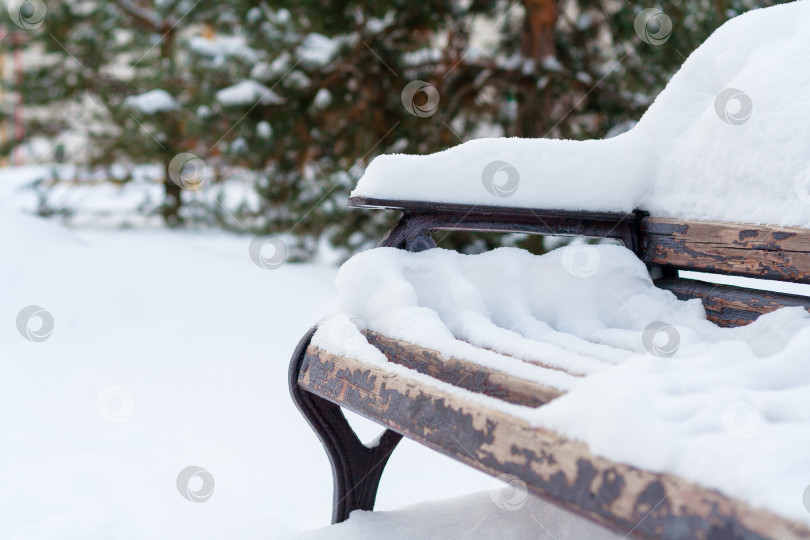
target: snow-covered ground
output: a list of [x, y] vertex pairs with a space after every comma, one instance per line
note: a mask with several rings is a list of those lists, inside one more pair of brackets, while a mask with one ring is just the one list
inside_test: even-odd
[[[121, 229], [68, 229], [21, 212], [36, 205], [29, 192], [18, 189], [43, 173], [34, 169], [0, 169], [0, 339], [0, 538], [397, 538], [608, 537], [606, 531], [573, 519], [526, 495], [519, 485], [506, 486], [406, 440], [395, 452], [382, 482], [377, 513], [356, 513], [346, 524], [313, 530], [328, 524], [331, 504], [330, 468], [320, 445], [291, 402], [286, 385], [288, 358], [299, 337], [318, 319], [339, 307], [333, 267], [287, 264], [273, 270], [260, 269], [247, 254], [251, 238], [212, 232], [165, 231], [146, 218]], [[552, 337], [561, 348], [580, 347], [571, 357], [550, 355], [589, 375], [583, 381], [545, 380], [570, 392], [536, 413], [532, 420], [589, 442], [598, 454], [699, 480], [796, 519], [808, 521], [808, 470], [804, 452], [810, 376], [805, 360], [810, 333], [807, 313], [796, 308], [769, 315], [748, 329], [718, 331], [701, 318], [698, 308], [651, 291], [644, 265], [607, 245], [597, 251], [597, 268], [566, 261], [564, 251], [524, 265], [527, 255], [486, 254], [514, 283], [537, 290], [508, 289], [517, 303], [502, 302], [504, 282], [492, 284], [493, 267], [454, 273], [453, 263], [419, 265], [420, 258], [462, 257], [443, 253], [380, 255], [384, 250], [365, 254], [344, 269], [344, 281], [376, 286], [374, 299], [359, 296], [349, 282], [341, 307], [375, 329], [414, 330], [432, 310], [434, 327], [422, 324], [420, 337], [484, 339], [495, 354], [510, 346], [545, 355]], [[804, 119], [810, 79], [806, 25], [810, 2], [805, 1], [749, 13], [724, 26], [694, 54], [634, 130], [607, 141], [477, 140], [429, 157], [380, 157], [370, 165], [356, 195], [475, 203], [602, 210], [648, 209], [657, 214], [803, 226], [810, 224], [810, 129]], [[676, 329], [682, 354], [670, 361], [671, 343], [646, 342], [658, 358], [643, 355], [648, 309]], [[547, 299], [531, 266], [554, 262], [550, 275], [576, 281], [605, 273], [586, 287], [580, 281]], [[530, 298], [541, 299], [535, 325], [505, 339], [510, 317], [523, 314]], [[605, 431], [606, 418], [626, 417], [644, 411], [644, 426], [623, 426], [624, 437]], [[131, 207], [131, 201], [105, 199], [116, 187], [94, 188], [88, 205]], [[599, 342], [608, 369], [591, 361], [583, 339]], [[372, 439], [380, 429], [353, 416], [362, 438]], [[618, 299], [600, 298], [593, 286], [607, 279]], [[648, 426], [654, 427], [659, 451], [647, 452]], [[540, 332], [543, 349], [518, 339]], [[374, 273], [363, 267], [363, 257], [375, 261]], [[438, 296], [436, 267], [446, 283]], [[68, 186], [63, 193], [70, 200], [78, 191]]]
[[[316, 320], [336, 308], [335, 268], [289, 263], [276, 270], [261, 270], [248, 256], [249, 237], [214, 233], [171, 232], [144, 224], [121, 230], [69, 229], [19, 211], [30, 202], [19, 188], [40, 173], [33, 169], [1, 169], [0, 182], [0, 367], [0, 539], [60, 539], [295, 538], [304, 530], [328, 526], [331, 509], [331, 473], [325, 452], [290, 400], [287, 388], [287, 361], [297, 341]], [[600, 530], [558, 515], [548, 505], [407, 440], [395, 452], [383, 478], [377, 506], [382, 511], [417, 503], [422, 505], [389, 513], [355, 515], [347, 524], [314, 532], [305, 538], [368, 538], [391, 537], [481, 538], [519, 537], [529, 530], [559, 538], [569, 529], [577, 537], [594, 537]], [[177, 488], [178, 475], [189, 465], [210, 471], [215, 486], [211, 498], [198, 504], [185, 499]], [[16, 323], [21, 309], [41, 305], [53, 318], [53, 333], [43, 341], [24, 340]], [[353, 416], [362, 437], [370, 440], [380, 429]], [[204, 474], [190, 480], [192, 491], [205, 487]], [[27, 330], [41, 332], [36, 319]]]

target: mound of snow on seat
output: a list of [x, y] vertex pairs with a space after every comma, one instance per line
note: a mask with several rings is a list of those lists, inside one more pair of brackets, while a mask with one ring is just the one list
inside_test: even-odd
[[[465, 255], [437, 248], [415, 254], [389, 248], [374, 249], [355, 256], [342, 267], [336, 280], [342, 312], [326, 320], [312, 339], [315, 346], [374, 364], [387, 361], [359, 332], [368, 329], [439, 351], [446, 357], [461, 357], [568, 392], [540, 409], [520, 407], [453, 387], [467, 397], [586, 442], [596, 454], [657, 472], [669, 472], [789, 517], [810, 523], [810, 514], [801, 500], [810, 480], [810, 463], [807, 459], [806, 437], [810, 430], [810, 367], [806, 352], [810, 347], [810, 314], [801, 308], [785, 308], [763, 316], [749, 326], [723, 329], [707, 321], [699, 300], [679, 301], [672, 293], [655, 288], [643, 263], [630, 251], [617, 245], [570, 245], [539, 257], [510, 247], [478, 255]], [[448, 390], [449, 385], [413, 374], [423, 382]], [[388, 363], [392, 371], [408, 369]]]
[[473, 140], [451, 149], [427, 156], [388, 155], [374, 159], [352, 195], [377, 198], [600, 211], [630, 211], [639, 207], [660, 216], [810, 227], [810, 102], [806, 99], [810, 91], [810, 37], [805, 21], [810, 20], [810, 2], [803, 1], [749, 12], [726, 23], [688, 58], [634, 129], [612, 139], [592, 141], [505, 138]]

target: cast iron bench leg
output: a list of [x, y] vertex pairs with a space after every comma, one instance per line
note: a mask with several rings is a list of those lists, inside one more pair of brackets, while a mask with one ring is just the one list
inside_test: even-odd
[[386, 462], [403, 436], [390, 430], [385, 431], [376, 447], [370, 449], [360, 441], [346, 419], [340, 407], [316, 395], [301, 389], [298, 384], [299, 372], [306, 370], [305, 353], [315, 331], [314, 327], [300, 341], [292, 357], [289, 374], [289, 383], [292, 396], [296, 405], [320, 439], [329, 457], [332, 466], [334, 486], [332, 523], [338, 523], [347, 519], [354, 509], [373, 510], [377, 491]]
[[[329, 457], [332, 466], [334, 487], [332, 523], [344, 522], [354, 509], [373, 510], [379, 484], [385, 465], [403, 435], [386, 429], [375, 448], [369, 448], [359, 440], [346, 419], [340, 407], [298, 386], [299, 373], [306, 370], [305, 354], [316, 328], [312, 328], [300, 341], [292, 357], [289, 374], [289, 385], [294, 402], [320, 439]], [[437, 246], [430, 236], [430, 226], [436, 218], [432, 215], [413, 215], [405, 214], [379, 245], [402, 248], [411, 251], [420, 251]]]

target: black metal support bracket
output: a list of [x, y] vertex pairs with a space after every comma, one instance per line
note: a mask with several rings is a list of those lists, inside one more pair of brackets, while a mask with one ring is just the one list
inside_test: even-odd
[[300, 341], [292, 357], [289, 372], [289, 385], [293, 400], [299, 410], [320, 439], [329, 457], [333, 474], [333, 502], [332, 523], [344, 522], [354, 509], [372, 510], [384, 467], [403, 435], [386, 429], [375, 447], [368, 447], [360, 441], [338, 405], [301, 388], [298, 383], [300, 374], [307, 369], [306, 352], [316, 328], [312, 328]]
[[392, 247], [413, 251], [421, 251], [437, 247], [431, 236], [435, 231], [448, 230], [539, 234], [617, 239], [638, 255], [642, 248], [640, 225], [645, 213], [638, 211], [627, 213], [573, 211], [435, 203], [412, 201], [386, 201], [362, 198], [352, 198], [349, 206], [364, 208], [385, 208], [402, 210], [403, 215], [393, 228], [384, 237], [379, 246]]

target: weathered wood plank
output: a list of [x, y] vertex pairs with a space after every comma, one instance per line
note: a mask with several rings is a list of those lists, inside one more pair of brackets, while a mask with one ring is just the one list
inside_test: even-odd
[[369, 342], [377, 348], [391, 361], [461, 388], [493, 397], [512, 403], [535, 407], [542, 405], [562, 395], [560, 390], [480, 365], [467, 360], [453, 357], [445, 359], [440, 352], [391, 338], [375, 332], [366, 331], [364, 333]]
[[520, 419], [480, 404], [466, 396], [425, 386], [413, 378], [392, 373], [350, 358], [335, 356], [311, 346], [307, 351], [299, 378], [301, 387], [484, 472], [494, 475], [506, 473], [522, 478], [533, 492], [573, 511], [621, 532], [644, 538], [749, 539], [810, 539], [810, 528], [672, 475], [654, 473], [618, 463], [593, 455], [583, 443], [569, 440], [549, 430], [533, 427]]
[[750, 323], [757, 319], [760, 315], [774, 311], [783, 307], [798, 306], [810, 310], [810, 298], [797, 295], [764, 291], [732, 286], [707, 283], [688, 279], [663, 279], [654, 281], [657, 287], [672, 291], [679, 299], [684, 300], [695, 298], [701, 299], [709, 320], [721, 326], [730, 327], [745, 325]]
[[810, 230], [799, 228], [782, 228], [754, 225], [714, 222], [686, 222], [674, 219], [654, 218], [644, 218], [641, 224], [642, 247], [641, 258], [649, 264], [717, 273], [805, 283], [810, 283]]

